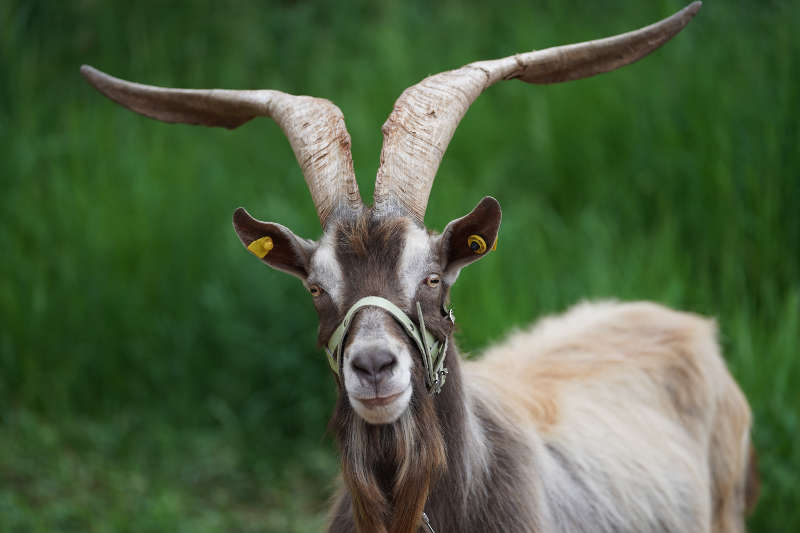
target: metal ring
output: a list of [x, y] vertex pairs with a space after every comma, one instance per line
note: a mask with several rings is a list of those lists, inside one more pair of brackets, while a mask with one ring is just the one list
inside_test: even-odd
[[487, 249], [487, 245], [484, 239], [480, 235], [473, 234], [468, 237], [467, 242], [470, 249], [476, 254], [481, 255], [485, 253]]

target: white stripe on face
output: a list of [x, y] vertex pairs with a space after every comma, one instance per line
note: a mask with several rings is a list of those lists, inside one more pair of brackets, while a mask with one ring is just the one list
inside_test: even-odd
[[319, 284], [329, 295], [337, 307], [341, 307], [342, 299], [342, 294], [344, 290], [344, 280], [341, 267], [336, 258], [334, 243], [335, 243], [335, 238], [333, 234], [326, 233], [323, 236], [318, 247], [311, 259], [310, 266], [309, 282]]
[[406, 233], [406, 237], [398, 267], [398, 273], [401, 290], [406, 302], [411, 303], [419, 285], [429, 273], [431, 258], [431, 239], [426, 230], [413, 224], [409, 224]]

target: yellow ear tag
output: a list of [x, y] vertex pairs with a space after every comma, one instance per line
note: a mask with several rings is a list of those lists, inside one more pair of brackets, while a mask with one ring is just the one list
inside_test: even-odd
[[254, 241], [250, 243], [247, 247], [249, 251], [258, 257], [262, 259], [272, 250], [273, 246], [273, 242], [270, 236], [265, 236]]
[[500, 238], [496, 238], [493, 245], [491, 249], [491, 251], [496, 251], [497, 247], [497, 243], [499, 239]]
[[476, 254], [481, 255], [485, 253], [487, 249], [487, 246], [485, 241], [481, 236], [477, 235], [470, 235], [467, 241], [469, 248]]

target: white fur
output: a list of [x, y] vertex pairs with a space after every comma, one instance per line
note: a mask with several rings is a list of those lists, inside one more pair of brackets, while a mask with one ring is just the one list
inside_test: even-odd
[[344, 289], [344, 280], [342, 270], [340, 265], [336, 258], [335, 251], [334, 235], [325, 233], [322, 238], [314, 254], [311, 259], [308, 281], [309, 284], [315, 283], [321, 286], [330, 296], [337, 307], [340, 307], [342, 303], [342, 293]]
[[398, 266], [398, 275], [403, 295], [407, 303], [411, 303], [418, 288], [428, 274], [433, 273], [428, 271], [431, 261], [431, 239], [426, 230], [415, 225], [409, 224], [404, 245]]
[[[490, 409], [493, 416], [524, 436], [535, 463], [530, 480], [531, 492], [538, 492], [537, 513], [560, 530], [582, 532], [739, 531], [743, 524], [742, 491], [746, 475], [750, 413], [747, 403], [725, 367], [716, 345], [714, 321], [647, 303], [624, 304], [602, 303], [579, 305], [563, 315], [542, 320], [530, 330], [513, 334], [506, 342], [491, 348], [482, 358], [465, 364], [468, 397], [474, 395]], [[711, 499], [715, 496], [726, 504], [717, 512]], [[472, 439], [470, 446], [482, 446], [480, 439]]]

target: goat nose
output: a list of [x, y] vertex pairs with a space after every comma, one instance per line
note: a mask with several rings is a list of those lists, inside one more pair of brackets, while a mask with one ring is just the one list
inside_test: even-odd
[[355, 354], [351, 362], [352, 368], [359, 378], [371, 381], [378, 384], [391, 375], [392, 372], [397, 363], [397, 360], [393, 353], [387, 350], [373, 350], [366, 352], [362, 352]]

